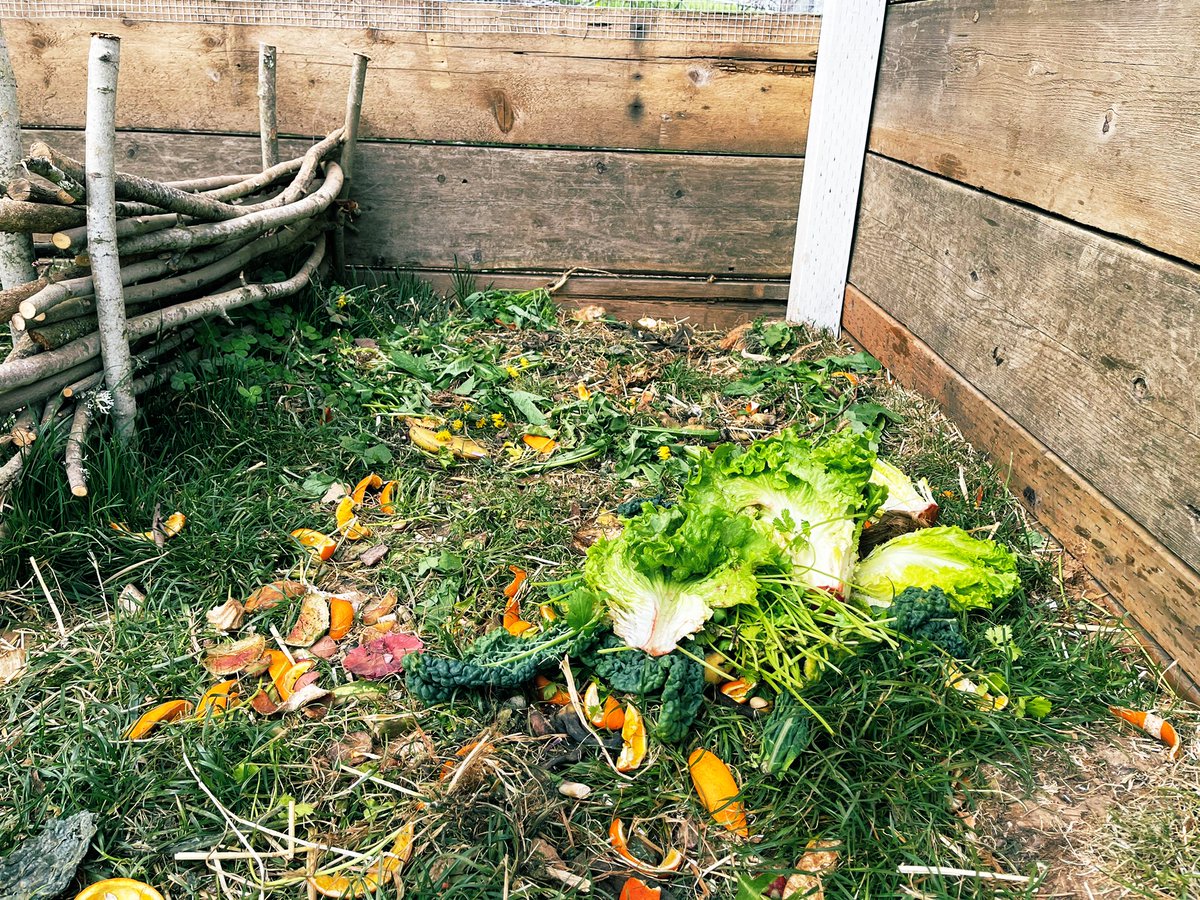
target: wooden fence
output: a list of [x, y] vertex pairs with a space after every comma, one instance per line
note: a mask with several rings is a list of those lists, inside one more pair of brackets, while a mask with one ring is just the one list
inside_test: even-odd
[[1200, 6], [1190, 1], [1040, 0], [1015, 5], [998, 1], [927, 0], [889, 6], [844, 321], [847, 330], [913, 387], [942, 402], [970, 438], [991, 453], [1019, 495], [1194, 681], [1200, 678], [1200, 251]]
[[458, 263], [495, 275], [496, 282], [511, 286], [544, 283], [571, 266], [599, 270], [563, 292], [575, 300], [598, 298], [618, 307], [628, 298], [678, 301], [700, 322], [776, 313], [786, 297], [816, 51], [815, 44], [738, 43], [714, 32], [712, 41], [686, 43], [614, 37], [580, 39], [530, 35], [144, 22], [124, 20], [8, 20], [4, 24], [19, 84], [23, 124], [31, 130], [62, 129], [52, 140], [68, 149], [80, 148], [89, 32], [103, 29], [121, 36], [123, 63], [118, 95], [118, 125], [129, 168], [154, 176], [180, 178], [223, 158], [230, 170], [252, 170], [257, 158], [257, 54], [260, 40], [277, 45], [280, 132], [301, 138], [325, 133], [341, 119], [348, 61], [354, 51], [371, 57], [363, 109], [361, 167], [355, 190], [363, 211], [347, 247], [354, 265], [411, 267], [437, 278]]

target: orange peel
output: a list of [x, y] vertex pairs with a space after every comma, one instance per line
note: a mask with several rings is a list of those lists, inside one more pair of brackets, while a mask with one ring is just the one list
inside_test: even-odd
[[704, 748], [696, 748], [689, 757], [688, 764], [693, 784], [705, 808], [712, 816], [714, 820], [730, 831], [743, 837], [749, 837], [749, 829], [743, 804], [736, 799], [740, 790], [729, 767], [714, 754]]
[[164, 900], [163, 895], [154, 888], [142, 882], [126, 878], [114, 878], [98, 882], [88, 886], [76, 895], [75, 900]]
[[647, 751], [648, 744], [645, 724], [638, 710], [632, 704], [628, 704], [625, 709], [621, 732], [623, 745], [616, 763], [617, 772], [625, 773], [636, 770], [644, 761]]
[[329, 603], [330, 622], [328, 634], [330, 638], [336, 641], [345, 637], [353, 625], [354, 613], [353, 604], [348, 600], [338, 597], [331, 597]]
[[218, 683], [208, 688], [198, 701], [195, 712], [195, 717], [199, 719], [210, 713], [215, 716], [223, 712], [238, 702], [237, 680], [227, 680]]
[[529, 448], [542, 455], [547, 456], [551, 454], [557, 447], [557, 442], [553, 439], [542, 435], [526, 434], [523, 437], [523, 441]]
[[144, 738], [156, 727], [163, 722], [170, 722], [190, 714], [193, 708], [191, 703], [186, 700], [171, 700], [159, 704], [152, 708], [142, 715], [126, 733], [125, 738], [132, 740], [140, 740]]
[[329, 560], [333, 555], [337, 547], [337, 542], [321, 532], [307, 528], [299, 528], [291, 531], [291, 536], [303, 546], [307, 548], [315, 559], [323, 562]]
[[387, 481], [382, 487], [379, 499], [380, 511], [387, 515], [395, 515], [396, 509], [393, 500], [396, 489], [399, 484], [395, 481]]
[[378, 489], [383, 486], [383, 481], [376, 473], [371, 473], [359, 481], [349, 496], [352, 501], [354, 506], [360, 506], [364, 503], [366, 494], [368, 490]]
[[662, 861], [656, 865], [648, 863], [634, 856], [628, 848], [628, 841], [623, 820], [614, 819], [610, 827], [609, 833], [610, 843], [619, 856], [637, 870], [643, 873], [658, 876], [669, 875], [679, 871], [684, 861], [684, 855], [676, 848], [669, 848]]
[[347, 540], [355, 541], [371, 536], [371, 531], [368, 527], [358, 524], [358, 519], [354, 511], [355, 504], [350, 496], [343, 496], [336, 509], [335, 518], [338, 532], [344, 535]]

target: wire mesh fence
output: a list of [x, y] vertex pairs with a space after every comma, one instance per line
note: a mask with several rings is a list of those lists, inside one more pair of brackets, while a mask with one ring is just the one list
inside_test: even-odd
[[0, 0], [0, 18], [51, 19], [127, 19], [136, 21], [374, 29], [381, 31], [468, 34], [527, 34], [584, 38], [761, 43], [816, 46], [823, 0], [585, 0], [581, 3], [552, 0], [121, 0], [117, 2], [86, 0]]

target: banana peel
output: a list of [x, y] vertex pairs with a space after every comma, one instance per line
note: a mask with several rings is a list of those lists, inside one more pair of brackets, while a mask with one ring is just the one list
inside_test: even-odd
[[467, 460], [476, 460], [489, 457], [488, 451], [474, 440], [462, 436], [444, 435], [420, 425], [412, 424], [409, 429], [409, 438], [414, 445], [427, 453], [436, 454], [447, 451], [456, 458]]

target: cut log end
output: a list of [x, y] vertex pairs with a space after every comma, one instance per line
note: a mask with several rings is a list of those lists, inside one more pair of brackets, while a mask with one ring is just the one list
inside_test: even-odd
[[66, 250], [71, 249], [73, 241], [71, 236], [64, 232], [56, 232], [51, 237], [51, 241], [54, 247], [60, 250]]
[[88, 494], [88, 489], [86, 485], [74, 485], [71, 489], [72, 495], [78, 498], [85, 498]]
[[18, 313], [26, 320], [35, 318], [39, 311], [34, 303], [28, 300], [23, 300], [18, 307]]

